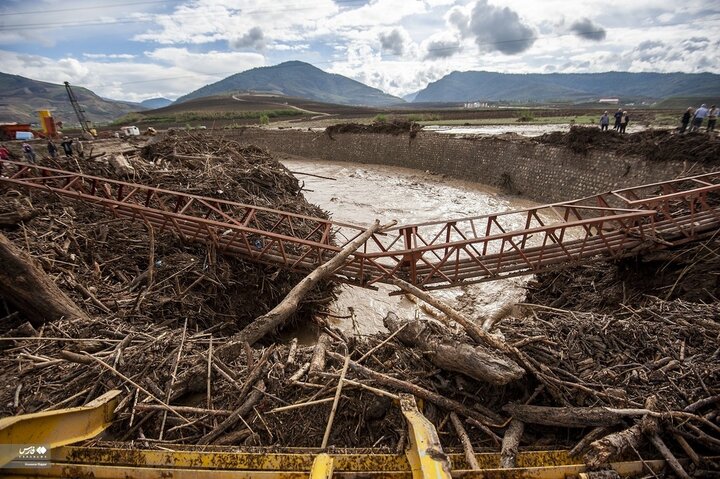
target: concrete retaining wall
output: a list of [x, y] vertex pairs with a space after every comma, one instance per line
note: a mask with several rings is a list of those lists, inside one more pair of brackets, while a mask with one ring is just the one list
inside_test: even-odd
[[274, 130], [251, 128], [237, 133], [240, 140], [277, 152], [314, 159], [398, 166], [441, 173], [456, 178], [498, 187], [539, 202], [553, 202], [579, 198], [614, 189], [672, 179], [686, 171], [682, 163], [663, 163], [651, 162], [635, 156], [622, 156], [610, 151], [592, 151], [586, 155], [575, 153], [564, 147], [545, 145], [526, 139], [495, 137], [466, 139], [428, 132], [420, 132], [411, 140], [407, 134], [397, 136], [381, 134], [334, 134], [332, 139], [326, 133], [297, 130]]

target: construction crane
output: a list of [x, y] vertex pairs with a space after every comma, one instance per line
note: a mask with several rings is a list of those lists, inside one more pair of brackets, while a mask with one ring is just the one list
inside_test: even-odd
[[97, 132], [91, 121], [85, 116], [85, 112], [79, 103], [68, 81], [64, 82], [68, 96], [78, 119], [82, 131], [82, 135], [85, 139], [92, 140], [97, 136]]

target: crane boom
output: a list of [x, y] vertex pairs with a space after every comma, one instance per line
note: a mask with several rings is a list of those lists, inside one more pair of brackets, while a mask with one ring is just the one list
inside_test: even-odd
[[82, 108], [77, 99], [68, 81], [64, 82], [69, 99], [78, 119], [83, 135], [88, 139], [92, 139], [96, 137], [97, 133], [91, 121], [85, 116], [85, 112]]

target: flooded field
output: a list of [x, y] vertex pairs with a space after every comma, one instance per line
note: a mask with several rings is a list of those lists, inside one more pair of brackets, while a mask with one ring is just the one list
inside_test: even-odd
[[[366, 225], [378, 218], [383, 224], [396, 219], [400, 225], [437, 220], [447, 220], [533, 206], [532, 202], [503, 194], [489, 187], [416, 170], [375, 165], [283, 159], [283, 163], [292, 171], [308, 173], [335, 179], [325, 179], [299, 174], [295, 175], [304, 183], [304, 194], [309, 201], [330, 212], [334, 220]], [[371, 334], [384, 329], [382, 319], [389, 310], [401, 316], [427, 315], [418, 305], [402, 296], [387, 296], [397, 288], [381, 284], [378, 291], [343, 285], [338, 299], [332, 306], [332, 320], [344, 331], [362, 335]], [[498, 312], [505, 306], [522, 300], [525, 293], [523, 288], [530, 277], [522, 277], [432, 292], [469, 316], [479, 321]]]
[[[506, 125], [490, 125], [480, 126], [476, 125], [468, 126], [449, 126], [431, 125], [423, 127], [423, 131], [431, 131], [442, 134], [463, 135], [495, 135], [511, 133], [529, 137], [539, 136], [547, 133], [558, 132], [568, 132], [573, 125], [567, 123], [563, 124], [554, 124], [536, 125], [528, 124]], [[642, 131], [646, 129], [643, 125], [629, 125], [626, 131], [631, 132]]]

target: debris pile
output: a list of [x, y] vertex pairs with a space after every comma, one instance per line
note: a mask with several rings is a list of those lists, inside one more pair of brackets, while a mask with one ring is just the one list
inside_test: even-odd
[[[171, 233], [157, 232], [153, 235], [143, 223], [118, 219], [94, 205], [35, 193], [29, 197], [15, 190], [2, 190], [0, 194], [0, 218], [19, 211], [23, 217], [34, 216], [33, 220], [3, 231], [11, 241], [27, 250], [69, 295], [92, 314], [116, 315], [125, 320], [165, 322], [178, 326], [187, 317], [192, 327], [210, 327], [231, 332], [243, 326], [278, 303], [302, 277], [302, 275], [217, 254], [210, 246], [184, 243]], [[194, 132], [165, 135], [129, 159], [135, 174], [129, 181], [170, 189], [325, 218], [328, 214], [305, 200], [298, 182], [288, 170], [264, 151], [221, 138]], [[302, 304], [297, 316], [307, 318], [323, 304], [334, 299], [333, 287], [324, 281]], [[108, 160], [82, 162], [82, 173], [112, 178], [117, 175]], [[79, 164], [72, 160], [56, 159], [50, 165], [58, 168], [77, 171]], [[3, 322], [0, 331], [17, 326]]]
[[[15, 245], [31, 253], [54, 280], [93, 320], [71, 318], [31, 325], [4, 300], [0, 332], [0, 416], [86, 404], [108, 390], [119, 389], [123, 397], [107, 439], [144, 447], [170, 447], [176, 444], [200, 444], [320, 448], [326, 435], [330, 446], [402, 451], [407, 443], [407, 428], [396, 401], [398, 393], [410, 393], [424, 401], [424, 414], [437, 428], [443, 448], [460, 448], [463, 433], [476, 451], [501, 448], [503, 443], [520, 442], [522, 446], [571, 448], [593, 467], [624, 458], [690, 456], [689, 471], [707, 471], [719, 467], [706, 458], [720, 451], [720, 311], [717, 269], [720, 245], [716, 239], [651, 258], [587, 266], [541, 275], [531, 287], [519, 314], [490, 323], [444, 307], [437, 323], [386, 316], [387, 332], [365, 337], [349, 337], [323, 323], [318, 341], [301, 341], [302, 331], [294, 331], [287, 340], [247, 346], [232, 343], [232, 334], [284, 298], [300, 276], [218, 255], [205, 245], [185, 245], [168, 233], [154, 235], [142, 224], [112, 219], [91, 205], [0, 189], [0, 218], [14, 210], [34, 213], [3, 232]], [[160, 136], [132, 159], [133, 181], [319, 216], [326, 214], [305, 201], [295, 178], [263, 151], [199, 133]], [[297, 316], [306, 318], [334, 296], [331, 284], [325, 282], [308, 296]], [[105, 176], [115, 174], [109, 162], [84, 163], [83, 171]]]
[[585, 154], [592, 150], [605, 150], [612, 151], [620, 155], [635, 155], [642, 156], [651, 161], [683, 161], [711, 165], [716, 165], [720, 160], [720, 141], [718, 137], [701, 132], [684, 134], [679, 134], [672, 130], [646, 130], [634, 133], [623, 134], [613, 131], [603, 131], [595, 127], [572, 126], [569, 132], [555, 132], [544, 134], [534, 140], [542, 143], [565, 146], [577, 153]]
[[415, 137], [421, 126], [414, 122], [399, 120], [392, 120], [390, 121], [377, 121], [369, 125], [354, 123], [341, 123], [329, 126], [325, 129], [325, 133], [332, 139], [334, 134], [353, 133], [368, 133], [398, 135], [409, 133], [411, 138]]

